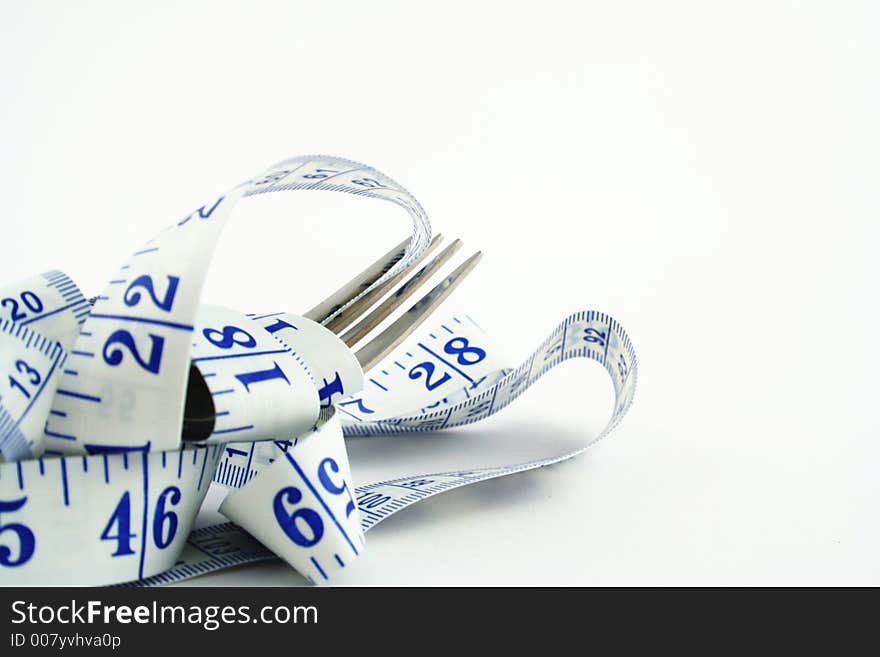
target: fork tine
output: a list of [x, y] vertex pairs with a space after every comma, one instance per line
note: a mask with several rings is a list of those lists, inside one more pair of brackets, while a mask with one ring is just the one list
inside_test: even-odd
[[355, 356], [365, 372], [377, 364], [414, 331], [451, 293], [474, 268], [482, 257], [482, 253], [478, 251], [455, 269], [452, 274], [436, 286], [369, 343], [356, 352]]
[[347, 346], [352, 347], [374, 329], [423, 285], [458, 251], [462, 244], [461, 240], [456, 239], [395, 291], [384, 301], [340, 338]]
[[408, 267], [402, 270], [377, 287], [371, 290], [353, 304], [324, 324], [326, 328], [338, 334], [358, 319], [372, 307], [375, 302], [383, 296], [409, 274], [412, 268], [418, 265], [432, 252], [443, 239], [442, 235], [437, 234], [422, 254], [410, 263]]
[[321, 322], [365, 289], [402, 258], [410, 239], [408, 237], [340, 288], [303, 315], [307, 318], [317, 322]]

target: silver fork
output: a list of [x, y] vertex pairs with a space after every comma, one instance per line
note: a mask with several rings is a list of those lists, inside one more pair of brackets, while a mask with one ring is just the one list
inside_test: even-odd
[[[407, 239], [303, 316], [321, 323], [334, 332], [350, 347], [358, 345], [449, 261], [463, 244], [458, 238], [407, 279], [408, 274], [424, 260], [442, 241], [442, 235], [437, 235], [423, 254], [406, 268], [329, 320], [329, 313], [321, 317], [326, 308], [340, 308], [370, 285], [402, 257]], [[376, 365], [427, 319], [476, 266], [483, 254], [478, 251], [465, 260], [447, 277], [427, 293], [384, 330], [356, 351], [355, 355], [365, 372]], [[377, 303], [395, 284], [405, 281], [383, 301]], [[344, 329], [357, 321], [355, 325], [343, 333]]]
[[[405, 268], [340, 312], [336, 312], [368, 288], [402, 258], [409, 238], [399, 244], [306, 313], [304, 317], [320, 323], [338, 335], [347, 346], [353, 348], [360, 344], [385, 320], [447, 263], [463, 244], [457, 238], [411, 276], [408, 275], [442, 242], [442, 235], [437, 235], [422, 255]], [[369, 371], [419, 327], [469, 274], [481, 259], [482, 253], [478, 251], [460, 264], [444, 279], [417, 301], [397, 319], [356, 351], [355, 356], [365, 372]], [[207, 386], [192, 365], [188, 386], [183, 428], [183, 439], [193, 440], [204, 439], [209, 435], [214, 422], [213, 405]], [[400, 281], [404, 281], [383, 302], [383, 298]]]

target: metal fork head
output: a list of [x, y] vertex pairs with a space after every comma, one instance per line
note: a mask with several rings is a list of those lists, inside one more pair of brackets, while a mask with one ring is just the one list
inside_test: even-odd
[[[449, 261], [463, 244], [458, 238], [411, 276], [408, 275], [443, 238], [437, 235], [424, 254], [391, 279], [373, 289], [339, 313], [323, 322], [326, 327], [338, 334], [355, 321], [356, 325], [340, 336], [349, 347], [357, 346]], [[481, 258], [481, 251], [471, 256], [393, 322], [355, 353], [364, 371], [369, 370], [385, 357], [429, 317], [474, 268]], [[315, 308], [326, 308], [336, 304], [340, 308], [368, 287], [402, 257], [400, 249], [407, 242], [402, 242]], [[377, 272], [373, 280], [365, 283], [366, 272]], [[393, 286], [403, 281], [385, 300], [381, 300]]]
[[[354, 354], [365, 372], [374, 367], [426, 320], [476, 266], [482, 257], [482, 253], [478, 251], [458, 266], [449, 276], [439, 283], [383, 331]], [[428, 275], [415, 282], [416, 287], [426, 282]], [[363, 321], [370, 326], [374, 325], [369, 316]], [[374, 312], [384, 317], [381, 305]]]
[[[358, 323], [339, 337], [350, 347], [360, 344], [385, 320], [447, 263], [462, 245], [458, 238], [411, 276], [414, 269], [442, 240], [442, 236], [437, 235], [422, 255], [393, 277], [372, 289], [369, 288], [403, 256], [409, 239], [403, 241], [309, 311], [303, 316], [318, 322], [339, 335], [353, 323]], [[468, 275], [481, 259], [482, 253], [478, 251], [467, 259], [377, 335], [354, 353], [365, 372], [375, 366], [422, 324]], [[190, 440], [201, 440], [208, 437], [214, 424], [213, 404], [198, 403], [200, 399], [211, 399], [197, 368], [191, 367], [184, 417], [183, 438]], [[369, 291], [341, 312], [337, 312], [365, 291]], [[390, 289], [399, 283], [398, 287], [388, 295]]]

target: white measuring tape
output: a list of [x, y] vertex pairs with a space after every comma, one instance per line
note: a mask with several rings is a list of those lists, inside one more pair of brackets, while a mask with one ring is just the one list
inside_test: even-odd
[[[315, 321], [283, 312], [255, 315], [198, 303], [204, 279], [218, 236], [236, 201], [243, 196], [283, 190], [316, 189], [339, 191], [386, 200], [405, 208], [412, 220], [412, 238], [403, 257], [364, 294], [413, 262], [430, 244], [430, 226], [420, 204], [396, 182], [370, 167], [337, 158], [316, 156], [288, 159], [195, 210], [134, 252], [91, 305], [65, 274], [53, 271], [0, 289], [0, 515], [0, 585], [162, 584], [254, 560], [281, 557], [313, 582], [326, 582], [364, 551], [364, 532], [396, 511], [445, 490], [565, 460], [586, 448], [536, 461], [493, 468], [413, 476], [354, 487], [343, 435], [375, 435], [443, 429], [478, 421], [502, 409], [552, 367], [571, 357], [596, 359], [609, 373], [615, 392], [615, 409], [607, 425], [591, 442], [606, 436], [628, 410], [636, 386], [636, 360], [628, 337], [614, 320], [599, 312], [583, 312], [566, 318], [527, 360], [514, 369], [500, 359], [497, 348], [468, 315], [453, 315], [408, 341], [366, 374], [340, 338]], [[233, 488], [219, 508], [232, 522], [190, 531], [211, 481]], [[180, 439], [188, 388], [210, 408], [195, 440]], [[343, 309], [329, 309], [323, 323]]]

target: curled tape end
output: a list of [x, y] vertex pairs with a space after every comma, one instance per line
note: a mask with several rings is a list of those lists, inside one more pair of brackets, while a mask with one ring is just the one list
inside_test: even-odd
[[241, 488], [229, 494], [220, 506], [220, 512], [252, 535], [265, 546], [314, 583], [326, 584], [363, 552], [364, 540], [340, 423], [334, 415], [313, 433], [292, 446], [268, 467]]

